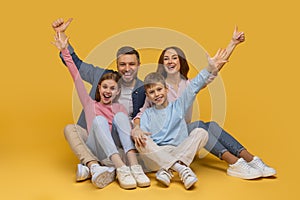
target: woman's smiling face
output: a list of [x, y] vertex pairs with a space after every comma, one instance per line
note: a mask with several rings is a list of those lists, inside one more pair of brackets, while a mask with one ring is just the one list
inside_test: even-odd
[[180, 62], [178, 54], [174, 49], [168, 49], [165, 53], [163, 58], [163, 62], [165, 70], [167, 73], [168, 74], [172, 74], [179, 73], [180, 71]]

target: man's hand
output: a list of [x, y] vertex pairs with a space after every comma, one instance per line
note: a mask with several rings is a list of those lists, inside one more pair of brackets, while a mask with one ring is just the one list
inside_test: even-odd
[[131, 134], [134, 141], [137, 146], [143, 146], [143, 148], [146, 144], [147, 136], [151, 135], [151, 133], [143, 132], [141, 128], [138, 126], [136, 126], [136, 127], [132, 129]]
[[64, 20], [61, 18], [60, 18], [56, 20], [52, 23], [52, 28], [53, 28], [55, 32], [60, 32], [64, 33], [70, 24], [72, 22], [73, 18], [69, 18], [65, 23]]

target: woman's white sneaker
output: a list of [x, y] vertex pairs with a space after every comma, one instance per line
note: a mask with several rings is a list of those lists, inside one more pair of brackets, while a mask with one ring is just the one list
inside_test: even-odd
[[263, 162], [259, 157], [255, 156], [254, 156], [253, 160], [247, 163], [250, 165], [250, 166], [261, 171], [262, 172], [262, 176], [265, 177], [274, 176], [276, 174], [276, 170], [275, 169], [270, 167]]
[[252, 167], [242, 158], [239, 158], [236, 163], [232, 164], [230, 164], [228, 170], [227, 168], [227, 173], [228, 175], [244, 179], [253, 179], [257, 178], [262, 177], [262, 172], [259, 170]]

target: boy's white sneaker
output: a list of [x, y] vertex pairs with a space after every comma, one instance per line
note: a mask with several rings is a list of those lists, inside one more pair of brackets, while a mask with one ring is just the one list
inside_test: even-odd
[[112, 167], [101, 166], [97, 164], [92, 164], [91, 166], [91, 170], [90, 170], [92, 177], [92, 182], [95, 186], [99, 188], [103, 188], [114, 181], [115, 179], [115, 169], [116, 168]]
[[136, 188], [137, 184], [136, 181], [131, 173], [130, 168], [127, 166], [123, 166], [119, 168], [117, 168], [117, 178], [121, 187], [125, 189], [132, 189]]
[[181, 179], [184, 184], [185, 188], [188, 189], [192, 186], [198, 181], [197, 177], [193, 171], [192, 171], [190, 167], [184, 167], [183, 169], [179, 171], [179, 175]]
[[77, 182], [86, 180], [90, 178], [91, 178], [91, 176], [89, 168], [86, 166], [81, 164], [77, 164], [76, 175], [76, 180]]
[[162, 183], [166, 186], [168, 187], [170, 184], [171, 178], [172, 180], [173, 174], [171, 172], [164, 169], [160, 169], [156, 174], [156, 179]]
[[134, 165], [130, 167], [131, 171], [131, 173], [135, 179], [137, 183], [137, 186], [142, 187], [146, 187], [150, 186], [150, 180], [145, 174], [141, 166], [142, 165]]
[[253, 160], [247, 163], [250, 165], [250, 166], [261, 171], [262, 172], [262, 176], [265, 177], [272, 176], [276, 174], [276, 170], [275, 169], [268, 166], [258, 157], [256, 156], [254, 156]]
[[227, 173], [228, 175], [244, 179], [253, 179], [258, 178], [262, 176], [262, 172], [261, 171], [250, 166], [243, 158], [239, 158], [236, 163], [232, 164], [230, 164], [228, 170], [227, 168]]

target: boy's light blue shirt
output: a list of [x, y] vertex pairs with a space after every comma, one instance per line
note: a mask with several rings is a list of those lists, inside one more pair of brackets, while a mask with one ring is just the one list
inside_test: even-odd
[[151, 137], [155, 143], [161, 146], [164, 145], [169, 145], [178, 146], [182, 141], [188, 137], [187, 125], [185, 121], [185, 115], [188, 109], [193, 102], [197, 94], [200, 90], [206, 83], [206, 81], [209, 77], [210, 73], [204, 68], [195, 78], [191, 80], [188, 86], [182, 94], [177, 100], [173, 102], [169, 102], [168, 106], [163, 109], [156, 109], [155, 106], [146, 109], [142, 115], [140, 119], [140, 126], [143, 131], [151, 133]]

